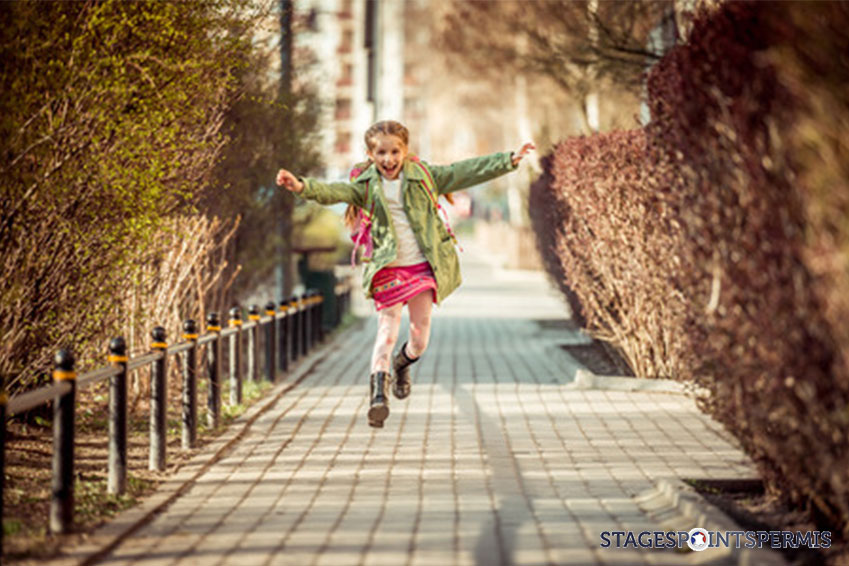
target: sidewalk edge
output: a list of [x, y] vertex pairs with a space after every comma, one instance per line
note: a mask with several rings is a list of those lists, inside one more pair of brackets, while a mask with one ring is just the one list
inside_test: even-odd
[[[635, 497], [635, 503], [650, 517], [663, 517], [658, 522], [665, 527], [675, 530], [687, 530], [698, 527], [713, 531], [744, 531], [734, 520], [704, 498], [691, 486], [678, 478], [662, 478], [655, 481], [655, 487]], [[739, 549], [730, 547], [726, 549], [708, 549], [702, 552], [690, 552], [681, 561], [691, 564], [711, 563], [728, 557], [728, 563], [740, 566], [786, 566], [787, 563], [779, 553], [769, 549]], [[682, 529], [682, 523], [688, 526]]]
[[673, 393], [687, 395], [693, 392], [693, 387], [681, 382], [665, 379], [645, 379], [629, 377], [598, 375], [586, 369], [577, 369], [574, 381], [566, 385], [566, 389], [591, 390], [603, 390], [637, 392], [652, 392]]

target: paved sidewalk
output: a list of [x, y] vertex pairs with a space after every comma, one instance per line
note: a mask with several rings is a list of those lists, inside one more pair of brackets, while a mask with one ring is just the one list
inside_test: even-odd
[[465, 286], [435, 313], [431, 347], [415, 370], [412, 397], [393, 403], [384, 429], [367, 427], [367, 368], [375, 327], [372, 319], [361, 332], [349, 333], [306, 379], [260, 417], [233, 450], [204, 474], [188, 492], [104, 559], [103, 564], [177, 565], [313, 565], [682, 564], [686, 555], [669, 551], [599, 548], [601, 531], [661, 529], [656, 513], [647, 516], [635, 498], [652, 490], [660, 478], [753, 478], [753, 466], [714, 423], [699, 413], [688, 398], [673, 394], [575, 390], [565, 387], [579, 367], [558, 345], [586, 341], [580, 334], [535, 320], [563, 318], [566, 308], [540, 275], [500, 272], [471, 252], [463, 253]]

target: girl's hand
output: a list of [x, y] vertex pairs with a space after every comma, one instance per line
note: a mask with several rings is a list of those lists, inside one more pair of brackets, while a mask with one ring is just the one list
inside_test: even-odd
[[276, 179], [278, 186], [283, 186], [288, 190], [296, 193], [300, 193], [303, 191], [304, 187], [303, 183], [296, 178], [292, 173], [284, 169], [279, 169]]
[[524, 144], [518, 151], [514, 152], [511, 157], [513, 166], [517, 166], [524, 156], [528, 154], [532, 150], [536, 149], [536, 146], [531, 142]]

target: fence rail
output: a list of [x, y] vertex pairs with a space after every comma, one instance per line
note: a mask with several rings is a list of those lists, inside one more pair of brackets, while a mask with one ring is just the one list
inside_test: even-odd
[[[167, 359], [180, 355], [182, 379], [182, 415], [181, 446], [184, 451], [195, 447], [197, 435], [197, 368], [201, 364], [209, 386], [207, 392], [207, 419], [211, 428], [216, 427], [220, 419], [223, 374], [229, 377], [229, 404], [241, 404], [243, 386], [246, 380], [259, 381], [261, 365], [263, 379], [273, 382], [296, 361], [324, 339], [325, 320], [329, 319], [328, 329], [335, 328], [350, 307], [350, 286], [335, 292], [335, 312], [325, 317], [325, 298], [315, 290], [277, 303], [268, 302], [262, 316], [258, 305], [250, 306], [247, 322], [243, 320], [241, 307], [230, 309], [227, 327], [223, 329], [218, 313], [210, 313], [206, 320], [205, 333], [200, 333], [195, 320], [184, 320], [182, 341], [168, 345], [165, 329], [157, 325], [151, 333], [150, 352], [133, 357], [127, 356], [125, 339], [118, 337], [110, 341], [108, 358], [110, 365], [76, 376], [74, 355], [68, 350], [59, 350], [55, 355], [52, 384], [8, 399], [0, 391], [0, 520], [3, 516], [3, 498], [5, 471], [6, 425], [7, 418], [53, 402], [53, 471], [49, 523], [50, 533], [61, 534], [72, 531], [74, 502], [74, 430], [76, 395], [78, 391], [105, 380], [109, 380], [109, 415], [107, 492], [120, 495], [126, 490], [127, 472], [127, 379], [131, 372], [150, 367], [150, 418], [149, 469], [163, 471], [166, 465], [166, 421]], [[206, 345], [206, 360], [198, 360], [198, 348]], [[223, 343], [228, 341], [226, 373], [223, 358]], [[264, 350], [264, 363], [260, 364], [260, 342]], [[3, 553], [2, 532], [0, 528], [0, 561]]]

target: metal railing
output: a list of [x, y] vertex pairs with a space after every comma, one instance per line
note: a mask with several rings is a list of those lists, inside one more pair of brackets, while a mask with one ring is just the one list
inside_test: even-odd
[[[268, 302], [262, 313], [257, 305], [252, 306], [245, 321], [240, 307], [231, 308], [227, 327], [223, 329], [218, 313], [209, 313], [206, 322], [206, 333], [201, 334], [194, 320], [184, 320], [182, 341], [168, 346], [165, 328], [157, 325], [151, 333], [150, 352], [132, 358], [128, 356], [125, 340], [119, 336], [109, 343], [108, 365], [77, 377], [73, 353], [61, 349], [55, 355], [52, 384], [8, 399], [4, 392], [0, 394], [0, 520], [3, 516], [6, 422], [7, 418], [53, 402], [52, 498], [50, 503], [49, 532], [56, 534], [71, 532], [73, 526], [75, 409], [77, 391], [109, 379], [109, 418], [107, 476], [107, 493], [123, 494], [127, 486], [127, 381], [130, 372], [150, 366], [150, 412], [149, 470], [162, 471], [166, 465], [166, 422], [167, 358], [180, 354], [181, 359], [182, 389], [181, 448], [186, 451], [195, 447], [197, 438], [197, 387], [199, 346], [206, 345], [206, 359], [203, 365], [207, 381], [207, 423], [211, 429], [218, 425], [221, 411], [222, 343], [228, 339], [229, 404], [241, 404], [244, 379], [260, 381], [260, 341], [264, 344], [263, 379], [273, 383], [280, 372], [287, 372], [292, 364], [324, 340], [324, 299], [316, 290], [276, 303]], [[336, 328], [350, 306], [350, 287], [336, 293], [336, 310], [330, 318], [330, 328]], [[0, 529], [0, 557], [2, 557], [2, 529]]]

